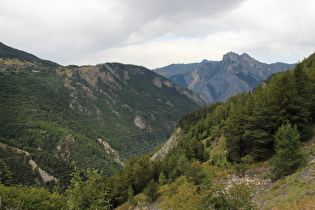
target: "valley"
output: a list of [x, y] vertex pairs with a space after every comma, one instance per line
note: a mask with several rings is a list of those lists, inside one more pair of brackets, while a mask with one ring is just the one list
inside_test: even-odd
[[73, 162], [81, 168], [93, 168], [102, 169], [108, 175], [125, 165], [130, 156], [145, 154], [167, 140], [175, 127], [176, 121], [184, 114], [201, 106], [205, 103], [190, 90], [181, 87], [143, 67], [116, 63], [109, 63], [92, 66], [69, 66], [63, 67], [52, 62], [44, 61], [32, 55], [1, 44], [0, 52], [1, 72], [1, 142], [26, 151], [40, 159], [37, 163], [44, 167], [48, 167], [50, 171], [56, 170], [47, 162], [62, 161], [68, 168]]
[[[7, 46], [1, 43], [0, 48], [0, 173], [0, 184], [1, 208], [44, 209], [139, 209], [143, 208], [178, 209], [245, 209], [284, 208], [314, 207], [314, 179], [315, 53], [296, 65], [278, 63], [267, 65], [257, 61], [246, 54], [227, 53], [221, 62], [204, 61], [200, 64], [190, 64], [182, 75], [178, 69], [171, 75], [174, 65], [166, 71], [168, 79], [142, 66], [114, 63], [80, 66], [73, 65], [65, 66], [40, 59], [30, 54]], [[195, 93], [189, 89], [213, 91], [214, 95]], [[44, 178], [43, 173], [52, 177], [50, 181]], [[218, 90], [231, 90], [224, 93]]]

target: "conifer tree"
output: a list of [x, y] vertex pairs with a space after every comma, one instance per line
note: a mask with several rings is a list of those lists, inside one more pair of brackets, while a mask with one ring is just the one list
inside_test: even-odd
[[309, 122], [311, 121], [311, 114], [310, 109], [312, 102], [311, 88], [311, 84], [308, 76], [301, 63], [298, 63], [293, 71], [293, 82], [295, 90], [297, 93], [297, 102], [299, 106], [298, 115], [297, 113], [298, 116], [295, 121], [291, 122], [297, 124], [298, 128], [301, 132], [301, 139], [306, 139], [311, 132], [311, 127]]
[[225, 134], [228, 153], [227, 156], [228, 161], [233, 163], [235, 162], [239, 162], [244, 152], [244, 140], [243, 138], [245, 118], [244, 108], [241, 106], [244, 104], [237, 104], [236, 106], [232, 106], [232, 107], [229, 114], [229, 119], [227, 120], [227, 124], [225, 128]]
[[132, 186], [130, 185], [128, 189], [128, 201], [131, 206], [135, 205], [134, 194], [134, 192]]
[[247, 149], [245, 152], [246, 155], [250, 155], [256, 160], [261, 160], [267, 156], [268, 152], [272, 146], [272, 138], [270, 134], [270, 116], [268, 115], [268, 111], [266, 105], [266, 100], [265, 93], [261, 86], [255, 91], [254, 98], [252, 102], [254, 104], [251, 111], [247, 116], [246, 120], [246, 124], [244, 126], [244, 133], [243, 137], [246, 145], [247, 145]]
[[185, 175], [189, 172], [190, 168], [190, 163], [186, 156], [184, 155], [182, 155], [178, 161], [178, 166], [177, 164], [178, 169], [181, 174]]
[[287, 123], [281, 126], [275, 135], [275, 150], [276, 154], [274, 156], [272, 160], [272, 164], [275, 168], [274, 167], [274, 171], [276, 178], [288, 175], [295, 171], [299, 166], [305, 162], [305, 156], [301, 153], [300, 149], [301, 145], [300, 138], [300, 134], [298, 130], [296, 125], [292, 126], [288, 121]]
[[159, 185], [162, 186], [167, 183], [167, 180], [163, 172], [160, 172], [159, 179]]
[[147, 197], [149, 202], [153, 202], [157, 199], [159, 195], [158, 190], [158, 184], [152, 179], [144, 190], [143, 192]]

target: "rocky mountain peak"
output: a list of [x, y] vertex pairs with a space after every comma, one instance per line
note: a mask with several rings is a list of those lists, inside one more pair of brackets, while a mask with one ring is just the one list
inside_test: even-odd
[[231, 52], [228, 53], [223, 56], [223, 60], [221, 61], [226, 62], [232, 61], [236, 62], [239, 62], [240, 58], [240, 57], [237, 53]]
[[251, 59], [253, 58], [246, 53], [244, 53], [239, 57], [243, 58], [247, 58]]
[[[207, 103], [211, 103], [217, 101], [225, 101], [231, 96], [244, 91], [251, 91], [254, 87], [274, 73], [294, 68], [294, 64], [266, 64], [258, 61], [245, 53], [240, 55], [234, 52], [227, 52], [221, 61], [206, 62], [204, 59], [199, 65], [195, 65], [190, 70], [186, 70], [182, 72], [179, 70], [185, 68], [182, 66], [177, 66], [173, 73], [168, 72], [168, 77], [177, 84], [192, 90], [200, 96]], [[160, 72], [163, 72], [163, 68], [160, 68]], [[192, 67], [187, 64], [187, 68]]]

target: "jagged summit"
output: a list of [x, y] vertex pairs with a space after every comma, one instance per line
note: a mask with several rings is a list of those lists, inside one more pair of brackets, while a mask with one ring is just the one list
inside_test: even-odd
[[[202, 99], [208, 103], [211, 103], [217, 101], [225, 101], [231, 96], [244, 91], [251, 91], [256, 86], [272, 74], [294, 68], [294, 64], [277, 63], [275, 64], [266, 64], [258, 61], [245, 53], [240, 55], [234, 52], [229, 52], [224, 55], [221, 61], [206, 62], [204, 59], [199, 65], [195, 64], [190, 70], [187, 68], [190, 64], [178, 66], [173, 66], [174, 74], [169, 70], [166, 76], [179, 85], [189, 88], [199, 95]], [[164, 68], [154, 70], [158, 73], [164, 75]], [[185, 72], [180, 70], [185, 68]]]
[[234, 61], [238, 60], [240, 56], [236, 53], [232, 52], [229, 52], [224, 55], [223, 56], [223, 61], [227, 61], [231, 60]]

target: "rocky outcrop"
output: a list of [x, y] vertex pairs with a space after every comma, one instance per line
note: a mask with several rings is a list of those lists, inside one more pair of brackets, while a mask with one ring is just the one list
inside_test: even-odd
[[140, 130], [141, 128], [141, 130], [146, 128], [146, 121], [140, 116], [136, 116], [136, 118], [134, 119], [134, 123]]
[[170, 150], [178, 144], [178, 140], [181, 129], [180, 128], [176, 128], [178, 129], [173, 133], [169, 139], [159, 151], [153, 155], [150, 159], [152, 161], [159, 160], [157, 159], [162, 160]]
[[106, 153], [110, 155], [110, 154], [114, 156], [115, 161], [119, 164], [124, 167], [125, 165], [125, 164], [120, 158], [118, 152], [113, 149], [112, 148], [106, 141], [101, 139], [102, 138], [98, 138], [99, 143], [103, 145], [106, 152]]

